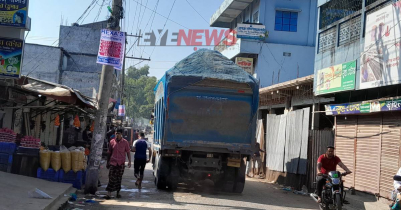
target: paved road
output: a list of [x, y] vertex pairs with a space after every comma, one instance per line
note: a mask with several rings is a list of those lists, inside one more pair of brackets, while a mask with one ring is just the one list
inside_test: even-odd
[[[276, 185], [264, 183], [257, 179], [247, 179], [243, 194], [231, 194], [214, 192], [210, 187], [205, 187], [198, 189], [186, 189], [185, 186], [181, 186], [174, 192], [166, 190], [161, 191], [156, 189], [152, 172], [151, 164], [147, 164], [143, 186], [143, 190], [139, 190], [135, 187], [134, 168], [126, 168], [123, 179], [122, 199], [117, 199], [105, 200], [94, 197], [99, 203], [89, 206], [82, 206], [70, 205], [68, 209], [78, 208], [83, 209], [116, 210], [135, 209], [189, 209], [193, 210], [226, 209], [248, 209], [252, 210], [261, 209], [277, 210], [288, 209], [318, 209], [318, 205], [313, 200], [307, 196], [296, 195], [290, 192], [283, 191]], [[105, 195], [106, 193], [105, 188], [108, 181], [108, 170], [103, 166], [101, 173], [101, 181], [104, 185], [100, 188], [98, 193]], [[363, 209], [384, 209], [380, 207], [370, 208], [362, 205], [356, 208], [352, 205], [343, 208], [348, 210]], [[79, 197], [83, 198], [85, 195], [80, 194]]]
[[[154, 185], [151, 164], [148, 164], [145, 173], [145, 179], [143, 185], [143, 189], [139, 191], [135, 186], [135, 181], [133, 169], [126, 168], [123, 178], [123, 189], [121, 193], [122, 199], [113, 199], [109, 200], [95, 199], [101, 202], [95, 205], [83, 207], [71, 205], [69, 206], [84, 209], [116, 210], [133, 209], [198, 209], [202, 210], [217, 209], [249, 209], [253, 210], [260, 209], [269, 209], [273, 210], [290, 209], [318, 209], [316, 204], [308, 197], [286, 192], [277, 188], [278, 186], [260, 182], [260, 180], [254, 179], [247, 180], [244, 192], [241, 194], [230, 194], [213, 192], [210, 187], [204, 187], [203, 189], [189, 190], [184, 186], [180, 186], [178, 190], [174, 192], [168, 191], [158, 191]], [[102, 183], [107, 183], [107, 170], [102, 169], [101, 180]], [[106, 194], [105, 188], [104, 184], [99, 190], [99, 194]]]

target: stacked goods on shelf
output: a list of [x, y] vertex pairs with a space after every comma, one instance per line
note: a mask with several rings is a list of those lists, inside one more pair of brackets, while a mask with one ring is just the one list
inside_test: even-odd
[[12, 130], [6, 128], [2, 128], [1, 130], [0, 128], [0, 142], [4, 142], [15, 143], [17, 136], [17, 134]]
[[51, 152], [47, 150], [44, 150], [40, 151], [40, 165], [42, 169], [46, 172], [50, 166], [50, 162], [51, 158], [50, 159], [51, 153]]
[[35, 137], [26, 136], [25, 137], [21, 139], [21, 145], [20, 145], [21, 147], [32, 148], [40, 148], [41, 144], [41, 140], [39, 139], [33, 138]]
[[61, 168], [65, 171], [70, 171], [71, 169], [71, 155], [70, 151], [63, 146], [60, 148], [61, 162]]
[[0, 142], [0, 171], [7, 172], [11, 172], [12, 163], [13, 159], [13, 155], [16, 149], [16, 144], [14, 143], [4, 142]]
[[59, 151], [54, 151], [52, 152], [51, 153], [51, 165], [52, 169], [56, 171], [57, 173], [61, 167], [61, 155]]

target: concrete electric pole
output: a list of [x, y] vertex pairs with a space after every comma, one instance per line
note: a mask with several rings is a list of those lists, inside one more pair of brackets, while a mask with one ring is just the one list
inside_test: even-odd
[[[102, 157], [103, 148], [104, 140], [106, 132], [106, 125], [108, 112], [108, 108], [111, 89], [112, 88], [114, 68], [113, 66], [103, 65], [100, 83], [99, 92], [99, 109], [96, 114], [93, 137], [91, 145], [91, 150], [90, 155], [89, 164], [87, 168], [86, 175], [85, 194], [95, 194], [98, 187], [99, 167], [101, 163]], [[120, 29], [119, 23], [122, 16], [122, 0], [113, 0], [112, 9], [112, 14], [108, 21], [108, 29], [113, 30], [119, 31]]]

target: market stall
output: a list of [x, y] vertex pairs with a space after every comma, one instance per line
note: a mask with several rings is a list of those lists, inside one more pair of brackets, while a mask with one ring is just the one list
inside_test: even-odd
[[80, 92], [65, 86], [27, 77], [22, 77], [14, 83], [0, 82], [0, 170], [17, 174], [47, 179], [52, 176], [52, 170], [61, 177], [56, 180], [68, 182], [73, 177], [83, 177], [83, 166], [78, 170], [73, 171], [72, 175], [70, 171], [61, 172], [61, 169], [52, 165], [46, 166], [47, 157], [53, 161], [53, 153], [55, 157], [62, 152], [60, 148], [73, 153], [79, 152], [79, 160], [85, 160], [85, 149], [91, 142], [91, 131], [93, 131], [94, 115], [97, 106], [94, 99], [84, 96]]

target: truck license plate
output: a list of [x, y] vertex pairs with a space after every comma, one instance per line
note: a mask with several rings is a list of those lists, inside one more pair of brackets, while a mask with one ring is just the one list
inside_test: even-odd
[[232, 167], [240, 167], [241, 163], [241, 159], [230, 159], [229, 157], [228, 161], [227, 166]]

